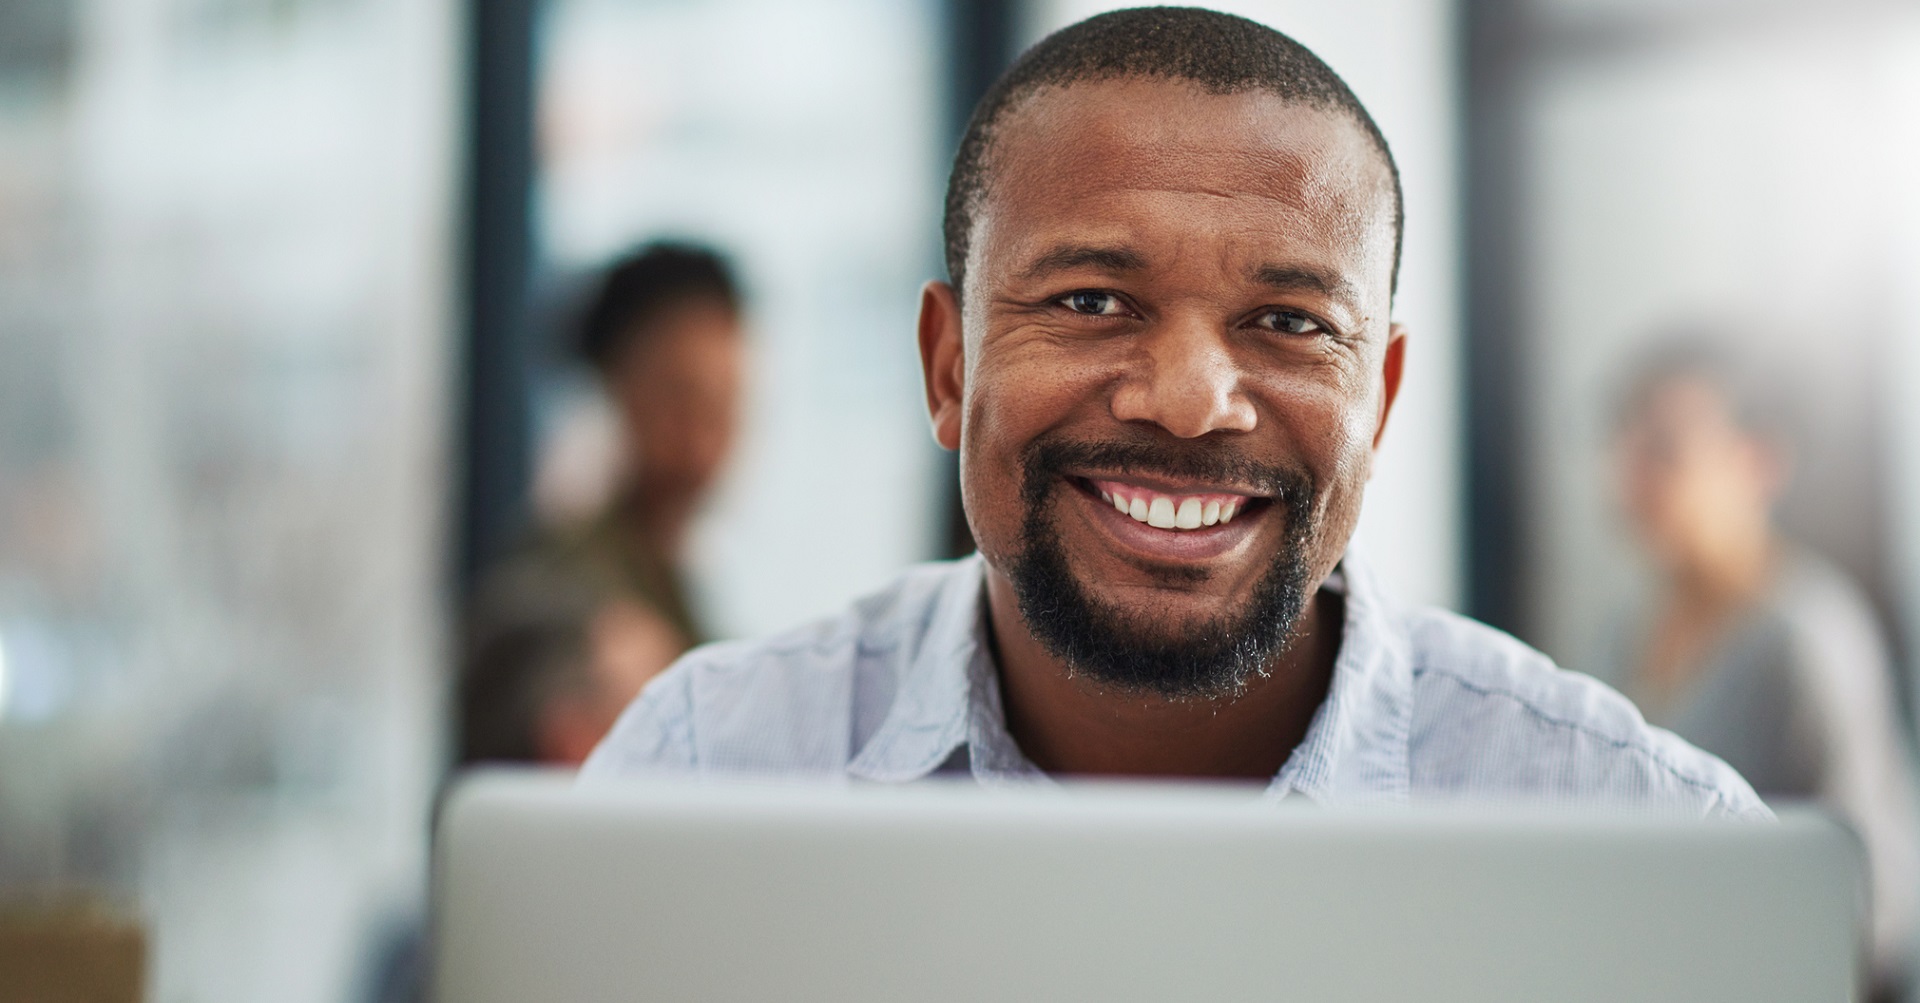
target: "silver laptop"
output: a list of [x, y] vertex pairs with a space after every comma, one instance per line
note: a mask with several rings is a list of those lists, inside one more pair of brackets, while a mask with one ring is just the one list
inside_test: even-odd
[[1341, 812], [1274, 806], [1247, 790], [1129, 786], [1001, 791], [947, 785], [883, 788], [642, 783], [575, 788], [567, 778], [520, 774], [470, 778], [448, 798], [439, 821], [435, 862], [435, 998], [446, 1003], [673, 1000], [1003, 1000], [1648, 1001], [1842, 1001], [1857, 997], [1864, 904], [1861, 855], [1851, 835], [1820, 816], [1787, 814], [1777, 826], [1505, 811]]

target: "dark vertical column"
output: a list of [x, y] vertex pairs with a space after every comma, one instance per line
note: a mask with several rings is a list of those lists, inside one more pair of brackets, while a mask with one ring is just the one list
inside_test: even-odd
[[1468, 613], [1493, 624], [1523, 635], [1531, 613], [1525, 600], [1528, 559], [1525, 483], [1524, 388], [1526, 384], [1521, 190], [1524, 179], [1521, 95], [1528, 39], [1526, 0], [1463, 0], [1463, 77], [1465, 101], [1464, 225], [1466, 276], [1464, 332]]
[[1018, 0], [947, 0], [945, 14], [949, 40], [948, 55], [948, 133], [950, 150], [956, 145], [975, 104], [997, 77], [1007, 68], [1014, 56], [1016, 18], [1020, 5]]
[[530, 380], [526, 322], [531, 254], [531, 194], [533, 163], [534, 30], [538, 0], [473, 0], [468, 5], [468, 79], [465, 254], [462, 287], [465, 329], [461, 397], [460, 491], [458, 508], [457, 573], [464, 588], [524, 526], [531, 449]]
[[[946, 151], [950, 160], [975, 104], [1014, 58], [1016, 16], [1020, 8], [1019, 0], [945, 0], [944, 27], [947, 40]], [[974, 550], [974, 542], [967, 524], [959, 490], [957, 457], [948, 457], [942, 468], [940, 496], [945, 507], [943, 557], [961, 556]]]

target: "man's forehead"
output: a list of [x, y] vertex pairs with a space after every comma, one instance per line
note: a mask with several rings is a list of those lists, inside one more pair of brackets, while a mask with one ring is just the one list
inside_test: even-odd
[[994, 133], [990, 166], [994, 175], [1030, 170], [1037, 162], [1061, 167], [1079, 157], [1086, 168], [1100, 166], [1091, 149], [1062, 146], [1068, 142], [1128, 148], [1148, 156], [1127, 166], [1149, 170], [1193, 167], [1180, 161], [1188, 156], [1230, 157], [1218, 165], [1223, 173], [1249, 172], [1244, 180], [1256, 184], [1264, 173], [1277, 172], [1287, 177], [1340, 179], [1373, 187], [1388, 180], [1386, 164], [1361, 125], [1345, 112], [1288, 99], [1263, 88], [1218, 94], [1191, 82], [1161, 78], [1126, 77], [1041, 87], [1007, 111]]
[[[1367, 244], [1369, 236], [1383, 239], [1391, 254], [1393, 205], [1390, 174], [1362, 127], [1347, 115], [1255, 90], [1220, 95], [1179, 80], [1124, 78], [1042, 88], [1008, 112], [994, 138], [981, 221], [987, 228], [1010, 214], [1028, 230], [1078, 218], [1097, 218], [1141, 196], [1192, 205], [1196, 222], [1244, 218], [1256, 226], [1264, 214], [1291, 232], [1306, 223], [1329, 243]], [[1369, 251], [1356, 245], [1352, 251], [1371, 258]]]

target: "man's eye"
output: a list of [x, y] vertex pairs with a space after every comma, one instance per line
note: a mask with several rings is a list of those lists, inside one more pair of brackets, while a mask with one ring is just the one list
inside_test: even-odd
[[1282, 333], [1291, 334], [1308, 334], [1322, 330], [1321, 325], [1310, 317], [1293, 311], [1275, 310], [1264, 314], [1258, 322], [1260, 326]]
[[1109, 293], [1093, 291], [1081, 291], [1067, 295], [1059, 301], [1069, 309], [1077, 313], [1092, 315], [1117, 315], [1123, 312], [1123, 307], [1117, 296]]

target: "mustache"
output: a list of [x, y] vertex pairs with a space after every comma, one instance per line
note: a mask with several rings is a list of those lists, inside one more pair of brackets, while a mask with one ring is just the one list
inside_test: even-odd
[[1304, 470], [1256, 461], [1242, 453], [1233, 442], [1223, 439], [1171, 440], [1152, 438], [1094, 441], [1048, 438], [1035, 441], [1026, 450], [1023, 491], [1030, 506], [1042, 502], [1052, 481], [1076, 468], [1247, 486], [1297, 511], [1306, 509], [1314, 495], [1314, 480]]

